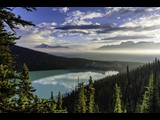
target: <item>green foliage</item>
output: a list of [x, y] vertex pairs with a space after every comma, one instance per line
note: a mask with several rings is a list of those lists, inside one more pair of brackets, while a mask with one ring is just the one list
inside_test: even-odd
[[83, 83], [79, 83], [78, 86], [78, 91], [76, 92], [78, 92], [75, 106], [74, 112], [79, 113], [86, 113], [87, 108], [86, 107], [86, 101], [87, 99], [85, 93], [86, 93], [86, 89], [84, 87]]
[[[18, 15], [17, 17], [12, 11], [14, 8], [13, 9], [9, 7], [0, 7], [0, 20], [4, 22], [14, 31], [15, 27], [17, 30], [17, 25], [22, 25], [23, 27], [27, 25], [35, 25], [30, 21], [26, 21], [20, 18], [22, 17]], [[34, 10], [37, 10], [33, 7], [22, 7], [28, 11], [32, 11], [31, 12]]]
[[54, 112], [56, 105], [56, 100], [54, 99], [53, 92], [51, 92], [50, 102], [51, 100], [50, 106], [51, 112]]
[[12, 44], [14, 44], [14, 40], [16, 39], [13, 34], [7, 33], [7, 32], [4, 28], [4, 26], [2, 21], [0, 18], [0, 110], [3, 112], [7, 112], [12, 111], [12, 108], [9, 107], [11, 103], [11, 98], [15, 96], [17, 93], [16, 85], [17, 87], [19, 84], [19, 83], [15, 81], [16, 76], [17, 78], [16, 71], [14, 69], [14, 64], [13, 57], [10, 53], [9, 45]]
[[144, 94], [143, 97], [142, 103], [140, 107], [140, 112], [143, 113], [148, 113], [149, 111], [150, 106], [150, 102], [152, 98], [153, 94], [153, 90], [154, 86], [153, 85], [154, 81], [153, 76], [153, 71], [150, 76], [149, 83], [148, 87], [146, 87], [147, 89]]
[[[16, 33], [11, 33], [7, 32], [4, 28], [5, 28], [4, 24], [8, 25], [12, 30], [13, 30], [13, 32], [17, 25], [22, 25], [24, 26], [29, 25], [33, 25], [32, 23], [24, 20], [22, 20], [20, 16], [16, 16], [13, 12], [12, 14], [12, 9], [8, 7], [1, 7], [0, 10], [0, 57], [0, 77], [1, 75], [0, 82], [0, 100], [1, 98], [0, 105], [0, 110], [4, 112], [29, 112], [29, 108], [33, 105], [32, 104], [34, 97], [33, 93], [35, 90], [31, 87], [31, 83], [27, 80], [29, 80], [29, 73], [26, 65], [24, 65], [22, 72], [23, 73], [19, 76], [17, 75], [15, 70], [14, 69], [15, 62], [14, 61], [14, 55], [12, 55], [10, 50], [10, 46], [15, 44], [15, 40], [19, 39], [19, 37], [15, 37]], [[30, 8], [29, 8], [27, 9], [32, 9]], [[32, 96], [32, 100], [31, 98]]]
[[155, 75], [152, 70], [150, 77], [149, 82], [147, 89], [144, 94], [143, 97], [142, 103], [140, 107], [140, 111], [138, 112], [143, 113], [156, 113], [160, 112], [159, 94], [158, 85], [158, 81], [154, 78], [157, 78], [153, 76]]
[[89, 113], [93, 113], [94, 112], [95, 104], [94, 97], [95, 91], [92, 79], [91, 75], [89, 81], [88, 89], [87, 94], [88, 92], [87, 97], [87, 112]]
[[58, 97], [57, 106], [57, 110], [62, 110], [62, 101], [63, 103], [61, 93], [59, 90]]
[[116, 82], [115, 89], [115, 102], [114, 113], [123, 113], [122, 106], [121, 98], [122, 96], [121, 90], [117, 83]]
[[[84, 85], [84, 83], [79, 83], [78, 81], [78, 86], [77, 84], [75, 95], [76, 93], [75, 97], [74, 112], [79, 113], [92, 113], [96, 112], [94, 111], [99, 112], [99, 109], [97, 105], [95, 105], [94, 97], [95, 91], [91, 75], [90, 77], [89, 80], [89, 84], [86, 88]], [[69, 100], [68, 102], [70, 102]]]
[[[37, 95], [34, 94], [35, 90], [29, 81], [29, 71], [27, 65], [23, 63], [22, 69], [19, 74], [16, 73], [15, 68], [14, 55], [11, 54], [10, 47], [15, 44], [15, 40], [20, 39], [14, 36], [16, 35], [15, 31], [13, 34], [7, 32], [4, 28], [4, 24], [6, 24], [14, 31], [17, 27], [17, 25], [23, 25], [21, 26], [31, 25], [35, 25], [31, 23], [33, 22], [23, 20], [19, 15], [17, 16], [11, 11], [15, 8], [11, 9], [10, 7], [0, 7], [0, 112], [9, 113], [9, 112], [28, 113], [34, 112], [35, 113], [66, 113], [67, 111], [66, 109], [62, 111], [62, 101], [58, 101], [60, 110], [56, 110], [56, 103], [53, 96], [53, 93], [51, 93], [51, 99], [39, 99]], [[28, 11], [31, 11], [36, 9], [32, 7], [22, 7]], [[62, 99], [60, 96], [60, 100]]]

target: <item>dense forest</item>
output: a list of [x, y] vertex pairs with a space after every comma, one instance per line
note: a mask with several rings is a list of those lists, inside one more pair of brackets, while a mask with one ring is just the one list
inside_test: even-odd
[[[144, 113], [155, 112], [160, 112], [159, 110], [160, 106], [160, 99], [159, 101], [160, 95], [159, 93], [160, 89], [159, 85], [160, 83], [160, 61], [156, 59], [153, 63], [149, 63], [137, 68], [133, 70], [129, 70], [129, 67], [126, 67], [126, 73], [121, 73], [117, 75], [111, 76], [94, 82], [95, 96], [95, 112], [110, 113], [118, 112], [119, 113], [141, 113], [146, 112]], [[74, 104], [70, 104], [68, 103], [73, 103], [76, 99], [76, 94], [77, 94], [76, 90], [66, 96], [68, 97], [63, 98], [64, 102], [63, 101], [65, 107], [67, 107], [68, 112], [73, 112], [75, 107]], [[89, 86], [84, 86], [87, 87]]]

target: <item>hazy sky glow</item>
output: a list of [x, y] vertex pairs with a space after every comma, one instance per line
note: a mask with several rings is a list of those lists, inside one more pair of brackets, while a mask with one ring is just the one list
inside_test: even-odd
[[147, 41], [160, 42], [160, 7], [37, 7], [37, 11], [31, 12], [33, 13], [27, 12], [20, 8], [15, 8], [14, 11], [16, 14], [20, 14], [24, 19], [32, 21], [37, 25], [34, 27], [25, 27], [19, 26], [20, 29], [17, 30], [18, 35], [22, 35], [21, 40], [17, 41], [17, 45], [23, 46], [25, 47], [32, 48], [37, 45], [44, 43], [51, 45], [60, 45], [69, 46], [74, 48], [88, 50], [97, 48], [104, 45], [118, 44], [125, 41], [132, 41], [136, 42], [143, 41]]

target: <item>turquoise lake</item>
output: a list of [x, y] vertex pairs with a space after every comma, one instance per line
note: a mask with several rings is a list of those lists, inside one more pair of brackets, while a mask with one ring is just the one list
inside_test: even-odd
[[77, 86], [78, 80], [78, 76], [79, 78], [79, 82], [84, 82], [84, 84], [88, 84], [89, 76], [92, 76], [93, 81], [98, 80], [107, 76], [109, 76], [113, 75], [118, 74], [118, 71], [107, 71], [93, 70], [76, 69], [72, 70], [57, 70], [39, 71], [30, 71], [30, 80], [32, 83], [32, 87], [33, 85], [36, 89], [35, 95], [36, 94], [41, 98], [49, 98], [50, 96], [51, 91], [53, 91], [54, 95], [54, 96], [58, 96], [57, 95], [60, 90], [63, 95], [66, 93], [70, 92], [75, 89], [76, 84]]

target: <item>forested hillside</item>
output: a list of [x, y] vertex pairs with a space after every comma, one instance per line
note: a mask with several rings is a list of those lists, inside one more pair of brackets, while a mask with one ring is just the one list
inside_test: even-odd
[[[103, 112], [112, 113], [114, 112], [116, 108], [115, 108], [117, 103], [115, 97], [117, 97], [117, 95], [115, 92], [116, 84], [118, 85], [121, 92], [118, 93], [120, 94], [119, 101], [119, 105], [123, 107], [119, 108], [121, 112], [133, 113], [138, 112], [160, 112], [159, 109], [159, 105], [160, 99], [159, 101], [160, 96], [159, 94], [160, 86], [159, 88], [160, 74], [160, 61], [156, 59], [153, 63], [149, 63], [137, 68], [138, 69], [132, 70], [130, 70], [127, 66], [126, 69], [126, 73], [121, 73], [117, 75], [111, 76], [94, 82], [95, 94], [95, 103], [96, 111], [94, 112]], [[72, 93], [68, 94], [68, 96], [64, 98], [63, 106], [67, 107], [68, 111], [69, 112], [73, 112], [74, 108], [74, 104], [68, 104], [70, 103], [74, 103], [75, 99], [76, 93], [74, 90]]]
[[96, 61], [83, 59], [77, 58], [68, 58], [51, 55], [46, 53], [32, 50], [27, 48], [16, 46], [15, 45], [10, 47], [11, 49], [11, 53], [15, 55], [16, 57], [15, 62], [16, 60], [16, 69], [18, 70], [23, 67], [23, 63], [26, 63], [30, 71], [39, 70], [46, 70], [63, 69], [80, 68], [92, 68], [108, 70], [113, 70], [124, 71], [126, 66], [130, 66], [130, 68], [135, 68], [142, 64], [143, 63], [132, 62], [128, 62], [110, 61], [105, 61], [107, 62], [101, 61]]

